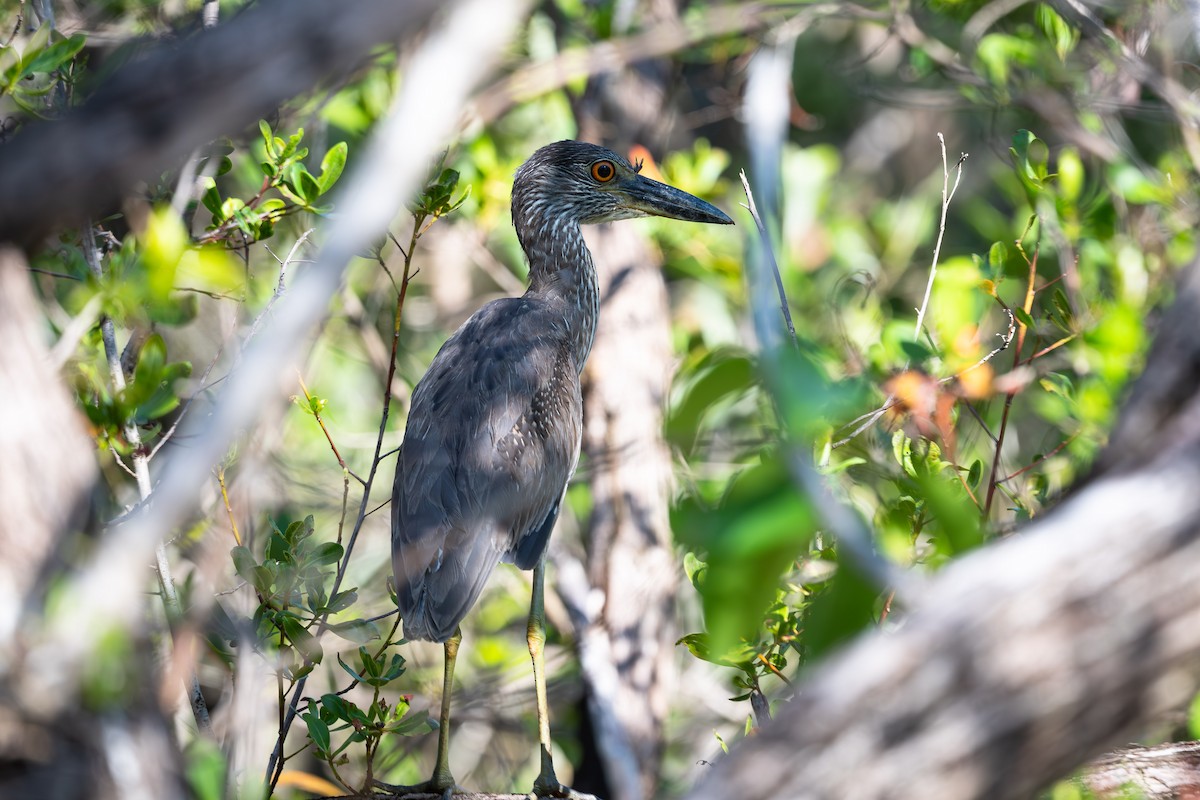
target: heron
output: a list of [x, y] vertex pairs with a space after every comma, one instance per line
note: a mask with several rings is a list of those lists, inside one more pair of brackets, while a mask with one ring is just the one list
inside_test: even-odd
[[567, 139], [541, 147], [515, 173], [512, 196], [512, 221], [529, 265], [529, 286], [523, 296], [493, 300], [478, 310], [444, 343], [414, 390], [395, 474], [391, 506], [393, 568], [405, 639], [444, 643], [444, 667], [437, 755], [433, 777], [418, 788], [450, 797], [457, 788], [448, 763], [450, 707], [454, 669], [461, 639], [460, 626], [497, 564], [504, 561], [534, 572], [526, 639], [533, 665], [541, 765], [532, 791], [539, 797], [587, 798], [558, 782], [553, 766], [543, 655], [545, 640], [544, 585], [546, 547], [579, 455], [583, 422], [580, 377], [593, 343], [600, 307], [596, 269], [579, 226], [651, 215], [701, 223], [733, 224], [727, 215], [702, 199], [639, 174], [641, 169], [605, 147]]

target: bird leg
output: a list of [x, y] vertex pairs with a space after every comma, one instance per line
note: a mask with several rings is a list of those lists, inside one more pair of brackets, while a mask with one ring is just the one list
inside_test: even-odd
[[540, 752], [540, 772], [534, 783], [533, 794], [540, 797], [568, 798], [572, 800], [596, 800], [595, 796], [577, 792], [560, 783], [555, 774], [552, 758], [544, 659], [545, 631], [544, 590], [545, 553], [534, 567], [532, 581], [533, 585], [530, 611], [527, 628], [527, 642], [533, 665], [538, 721]]
[[437, 756], [434, 774], [430, 782], [435, 789], [444, 790], [453, 788], [455, 783], [449, 767], [448, 755], [449, 751], [450, 715], [454, 671], [461, 638], [461, 631], [456, 627], [454, 634], [444, 643], [444, 665], [443, 688], [439, 721], [439, 732]]
[[449, 767], [448, 755], [449, 749], [450, 713], [454, 671], [462, 633], [457, 627], [451, 638], [444, 643], [444, 664], [443, 687], [439, 724], [437, 756], [433, 775], [429, 780], [419, 784], [402, 786], [387, 784], [377, 780], [375, 784], [399, 796], [410, 794], [440, 794], [447, 800], [458, 790]]

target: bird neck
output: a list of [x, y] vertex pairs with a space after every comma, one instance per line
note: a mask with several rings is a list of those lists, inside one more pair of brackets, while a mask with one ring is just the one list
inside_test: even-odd
[[539, 299], [562, 313], [569, 332], [569, 345], [574, 356], [577, 369], [581, 372], [591, 349], [599, 315], [599, 291], [595, 267], [578, 222], [559, 218], [527, 227], [518, 225], [518, 231], [530, 265], [529, 276], [530, 284], [526, 296]]

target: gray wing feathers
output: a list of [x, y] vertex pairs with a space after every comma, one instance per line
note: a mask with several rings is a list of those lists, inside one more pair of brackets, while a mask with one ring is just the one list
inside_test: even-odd
[[399, 455], [392, 499], [392, 547], [399, 602], [406, 638], [446, 641], [469, 610], [498, 561], [511, 561], [530, 569], [540, 557], [554, 523], [564, 488], [577, 460], [582, 417], [577, 374], [564, 346], [563, 318], [524, 298], [497, 301], [482, 308], [444, 345], [413, 394], [408, 425]]

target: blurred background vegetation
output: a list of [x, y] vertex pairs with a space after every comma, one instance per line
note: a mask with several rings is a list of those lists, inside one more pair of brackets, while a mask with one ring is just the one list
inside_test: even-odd
[[[1191, 107], [1196, 35], [1187, 7], [1166, 0], [1086, 5], [1028, 2], [765, 3], [729, 8], [703, 3], [553, 0], [535, 4], [510, 55], [509, 71], [622, 42], [609, 75], [572, 74], [528, 96], [485, 92], [389, 239], [354, 262], [282, 410], [273, 408], [213, 477], [204, 509], [168, 546], [182, 609], [206, 608], [196, 675], [218, 731], [225, 725], [240, 621], [252, 620], [255, 647], [272, 674], [263, 701], [284, 706], [304, 690], [276, 794], [285, 797], [360, 788], [370, 776], [401, 784], [426, 777], [433, 750], [424, 710], [437, 707], [440, 652], [400, 641], [386, 585], [390, 572], [387, 490], [410, 391], [448, 334], [486, 300], [522, 292], [526, 267], [508, 216], [512, 174], [540, 144], [579, 136], [585, 115], [666, 181], [729, 210], [739, 229], [633, 222], [664, 265], [673, 365], [663, 434], [671, 455], [679, 637], [656, 797], [683, 793], [724, 747], [753, 732], [805, 665], [865, 626], [885, 626], [903, 611], [848, 558], [788, 473], [788, 440], [800, 447], [873, 532], [877, 555], [897, 569], [931, 571], [1044, 511], [1090, 468], [1180, 267], [1195, 256], [1197, 138]], [[286, 105], [259, 126], [216, 141], [85, 231], [64, 231], [34, 253], [32, 276], [67, 376], [91, 425], [107, 492], [101, 517], [115, 517], [139, 500], [134, 460], [188, 445], [170, 434], [179, 414], [201, 411], [290, 278], [320, 244], [312, 230], [336, 209], [337, 176], [352, 166], [405, 74], [395, 51], [383, 49], [356, 72]], [[60, 115], [149, 39], [200, 35], [202, 5], [198, 1], [76, 0], [53, 4], [55, 28], [25, 1], [0, 11], [0, 113], [6, 138], [32, 118]], [[452, 761], [458, 781], [473, 787], [527, 787], [537, 770], [524, 634], [527, 574], [500, 569], [466, 624]], [[779, 215], [767, 219], [796, 335], [778, 393], [765, 392], [745, 273], [753, 229], [737, 174], [750, 163], [743, 135], [745, 81], [762, 46], [781, 49], [790, 64], [789, 125], [778, 169]], [[568, 615], [551, 597], [551, 696], [563, 762], [585, 773], [594, 755]], [[650, 76], [663, 94], [652, 141], [630, 141], [622, 122], [586, 104], [597, 81]], [[196, 796], [221, 797], [228, 783], [255, 784], [268, 764], [233, 778], [182, 702], [177, 722]], [[566, 554], [583, 552], [595, 465], [583, 460], [556, 538]], [[129, 385], [114, 387], [99, 319], [113, 320]], [[88, 702], [121, 705], [125, 683], [99, 673]], [[259, 716], [259, 751], [268, 753], [278, 732], [278, 710]], [[364, 482], [378, 467], [381, 481], [356, 522]], [[681, 23], [687, 33], [664, 53], [653, 46]], [[234, 19], [246, 4], [221, 1], [219, 20]], [[392, 421], [379, 440], [380, 410], [390, 394]], [[936, 279], [924, 300], [937, 245]]]

